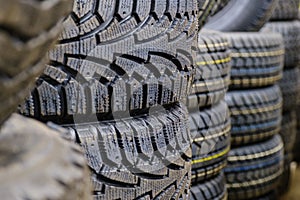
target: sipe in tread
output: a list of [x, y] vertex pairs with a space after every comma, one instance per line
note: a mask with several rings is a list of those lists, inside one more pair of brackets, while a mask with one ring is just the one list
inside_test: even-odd
[[136, 199], [141, 198], [150, 199], [161, 198], [170, 199], [187, 198], [189, 194], [189, 187], [191, 179], [191, 138], [188, 126], [188, 119], [187, 110], [182, 104], [177, 104], [163, 111], [154, 111], [148, 115], [144, 115], [116, 120], [94, 123], [78, 124], [67, 126], [72, 134], [76, 136], [77, 142], [81, 145], [83, 149], [92, 173], [92, 180], [94, 187], [94, 199]]
[[209, 106], [214, 105], [221, 101], [224, 97], [228, 87], [230, 78], [229, 77], [230, 67], [231, 67], [230, 63], [231, 59], [229, 49], [229, 44], [226, 38], [223, 34], [219, 32], [206, 29], [199, 32], [198, 45], [198, 50], [196, 60], [196, 72], [192, 86], [191, 93], [188, 97], [186, 101], [187, 106], [191, 110]]
[[141, 114], [144, 110], [154, 106], [171, 104], [188, 96], [194, 72], [192, 47], [196, 47], [196, 41], [198, 29], [197, 13], [198, 9], [197, 0], [138, 1], [128, 0], [116, 1], [112, 0], [101, 3], [97, 0], [92, 0], [87, 2], [75, 1], [72, 14], [64, 21], [64, 30], [60, 37], [59, 42], [49, 54], [51, 62], [47, 67], [43, 74], [36, 83], [36, 88], [20, 110], [21, 113], [32, 117], [47, 120], [58, 117], [63, 122], [75, 115], [86, 115], [109, 114], [117, 112], [130, 112], [135, 111]]
[[231, 118], [231, 123], [232, 127], [231, 132], [231, 145], [238, 145], [257, 142], [257, 141], [261, 141], [271, 137], [276, 134], [280, 131], [282, 115], [282, 99], [281, 92], [278, 86], [275, 85], [270, 87], [258, 89], [244, 90], [232, 91], [227, 93], [225, 98], [230, 110]]
[[228, 195], [229, 199], [235, 200], [236, 199], [240, 200], [245, 199], [255, 199], [260, 196], [264, 195], [272, 191], [277, 187], [279, 178], [283, 171], [284, 149], [283, 151], [284, 146], [280, 136], [276, 134], [274, 137], [266, 141], [258, 143], [251, 145], [244, 145], [246, 146], [231, 149], [228, 156], [228, 164], [225, 170], [226, 179], [226, 183], [228, 190]]
[[207, 180], [205, 182], [193, 185], [191, 188], [190, 200], [226, 200], [227, 198], [227, 193], [225, 177], [223, 173], [221, 173], [217, 175], [217, 176]]
[[230, 44], [231, 55], [232, 59], [231, 80], [230, 89], [246, 88], [250, 88], [261, 87], [275, 84], [277, 82], [282, 78], [282, 72], [284, 60], [284, 46], [282, 37], [280, 34], [272, 33], [225, 33], [228, 39]]
[[227, 156], [230, 149], [230, 122], [229, 111], [227, 106], [224, 101], [209, 109], [202, 110], [199, 112], [190, 113], [190, 129], [193, 140], [192, 149], [192, 181], [195, 185], [199, 182], [204, 181], [216, 175], [226, 166]]

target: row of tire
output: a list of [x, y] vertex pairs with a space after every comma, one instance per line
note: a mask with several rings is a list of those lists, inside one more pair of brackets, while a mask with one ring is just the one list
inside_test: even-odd
[[[193, 199], [226, 199], [226, 188], [228, 192], [228, 199], [276, 199], [288, 191], [291, 177], [291, 164], [294, 155], [299, 155], [297, 148], [294, 144], [297, 131], [296, 109], [300, 90], [299, 61], [300, 39], [299, 35], [300, 29], [300, 22], [297, 21], [299, 1], [280, 1], [272, 18], [259, 32], [250, 32], [238, 33], [226, 32], [228, 27], [216, 26], [220, 30], [225, 32], [218, 36], [228, 39], [231, 59], [230, 83], [225, 79], [229, 76], [224, 75], [223, 85], [229, 84], [229, 90], [225, 97], [225, 101], [229, 108], [231, 127], [231, 147], [227, 156], [225, 152], [229, 150], [229, 145], [224, 138], [224, 130], [209, 135], [207, 140], [202, 139], [213, 146], [212, 150], [205, 154], [205, 149], [202, 161], [207, 159], [212, 163], [211, 157], [220, 165], [212, 164], [206, 170], [209, 174], [212, 171], [219, 173], [214, 180], [206, 182], [206, 188], [204, 183], [198, 186], [195, 182], [192, 191]], [[212, 63], [219, 67], [228, 61], [225, 56], [212, 59]], [[193, 166], [198, 167], [197, 163], [199, 159], [199, 149], [194, 155]], [[222, 103], [211, 108], [207, 108], [209, 112], [218, 113], [219, 108]], [[212, 136], [217, 135], [221, 137], [211, 142]], [[226, 186], [225, 188], [222, 172], [222, 168], [225, 175]], [[222, 166], [222, 161], [226, 160], [226, 155], [228, 164]], [[214, 130], [217, 125], [212, 123], [210, 129]], [[222, 110], [224, 120], [226, 110]], [[198, 149], [202, 146], [194, 142]], [[216, 39], [215, 46], [220, 46]], [[221, 124], [226, 127], [226, 120]], [[206, 62], [201, 62], [204, 68]], [[214, 80], [215, 85], [219, 82]], [[196, 141], [201, 141], [197, 137]], [[198, 174], [197, 170], [193, 173]], [[210, 119], [218, 119], [213, 117]]]
[[[287, 134], [296, 134], [290, 130], [296, 125], [293, 111], [285, 114], [283, 121], [284, 127], [281, 132], [284, 141], [279, 137], [282, 115], [282, 105], [291, 110], [296, 106], [298, 86], [289, 80], [298, 81], [299, 22], [271, 22], [259, 33], [222, 33], [207, 29], [198, 32], [210, 14], [211, 18], [207, 28], [216, 28], [222, 31], [258, 31], [275, 8], [275, 1], [252, 0], [248, 1], [169, 0], [141, 1], [120, 0], [116, 1], [74, 1], [73, 11], [63, 22], [64, 29], [57, 44], [47, 53], [51, 61], [36, 82], [36, 86], [24, 103], [19, 106], [19, 113], [45, 122], [50, 120], [68, 129], [68, 132], [50, 123], [52, 130], [15, 114], [3, 127], [3, 151], [14, 152], [3, 159], [3, 166], [7, 165], [12, 156], [17, 157], [15, 166], [9, 174], [17, 174], [11, 178], [17, 180], [16, 190], [9, 190], [12, 186], [10, 181], [2, 192], [7, 199], [89, 199], [89, 174], [77, 147], [53, 136], [55, 131], [66, 138], [80, 144], [90, 169], [94, 199], [227, 199], [272, 198], [278, 194], [269, 193], [278, 186], [278, 179], [286, 177], [282, 175], [284, 162], [289, 165], [293, 139]], [[17, 47], [6, 50], [16, 57], [16, 61], [2, 52], [7, 62], [20, 68], [0, 66], [6, 76], [11, 80], [12, 84], [2, 84], [4, 91], [2, 98], [11, 93], [16, 95], [1, 107], [1, 121], [4, 121], [27, 91], [24, 87], [41, 71], [42, 65], [20, 74], [20, 70], [35, 64], [47, 48], [39, 42], [46, 37], [48, 46], [51, 38], [38, 35], [39, 29], [27, 29], [11, 21], [5, 21], [0, 12], [0, 23], [4, 23], [4, 42], [10, 41], [5, 37], [17, 37], [18, 41], [26, 43], [19, 53]], [[38, 2], [40, 14], [47, 23], [35, 24], [48, 32], [53, 25], [63, 13], [72, 4], [68, 1], [59, 1], [61, 5], [46, 6]], [[280, 1], [272, 20], [296, 19], [297, 13], [293, 4], [300, 4], [297, 0]], [[3, 10], [10, 8], [21, 16], [28, 16], [21, 12], [31, 4], [17, 2], [14, 6], [5, 2]], [[27, 162], [35, 166], [36, 171], [23, 176], [20, 171]], [[287, 70], [280, 84], [285, 98], [276, 84], [281, 78], [284, 58]], [[43, 176], [48, 185], [34, 181]], [[279, 34], [267, 32], [271, 29], [282, 33], [285, 39]], [[24, 17], [20, 24], [29, 24]], [[22, 149], [32, 149], [27, 153], [22, 153]], [[58, 10], [55, 18], [48, 17]], [[36, 155], [40, 156], [42, 161], [36, 161]], [[18, 29], [17, 34], [7, 34]], [[8, 171], [2, 170], [4, 178]], [[9, 48], [14, 42], [7, 42]], [[37, 132], [49, 132], [41, 135]], [[246, 8], [251, 12], [243, 12]], [[56, 188], [51, 192], [48, 188]], [[229, 86], [230, 92], [226, 94]]]

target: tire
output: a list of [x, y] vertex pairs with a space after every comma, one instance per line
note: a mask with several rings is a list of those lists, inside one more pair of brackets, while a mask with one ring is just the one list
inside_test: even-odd
[[[32, 95], [21, 109], [21, 113], [26, 115], [44, 120], [52, 120], [59, 119], [64, 123], [75, 115], [107, 115], [118, 112], [135, 113], [142, 114], [152, 107], [160, 105], [169, 105], [184, 98], [188, 95], [193, 75], [193, 63], [192, 46], [196, 47], [197, 29], [198, 25], [197, 14], [198, 8], [196, 0], [142, 1], [125, 0], [118, 3], [107, 2], [107, 4], [97, 4], [98, 0], [92, 0], [85, 4], [83, 1], [75, 1], [73, 13], [66, 20], [64, 24], [65, 29], [61, 35], [59, 42], [49, 54], [51, 63], [36, 83], [36, 87]], [[111, 3], [111, 7], [106, 7]]]
[[229, 45], [227, 39], [222, 35], [224, 34], [214, 31], [205, 29], [199, 32], [198, 46], [198, 50], [196, 59], [196, 73], [192, 87], [191, 92], [186, 101], [189, 109], [198, 109], [203, 107], [207, 107], [219, 103], [225, 96], [229, 83], [230, 79], [229, 75], [230, 71], [230, 58]]
[[[0, 110], [0, 123], [1, 125], [25, 98], [33, 87], [35, 79], [38, 76], [42, 73], [46, 60], [45, 55], [48, 50], [53, 44], [61, 30], [62, 20], [71, 9], [71, 0], [59, 0], [55, 1], [43, 0], [44, 1], [31, 0], [27, 1], [15, 0], [9, 2], [4, 0], [0, 0], [1, 7], [0, 10], [0, 46], [4, 50], [0, 52], [0, 75], [1, 73], [0, 84], [1, 91], [0, 98], [1, 103]], [[55, 15], [53, 16], [54, 11]]]
[[214, 15], [218, 12], [224, 7], [225, 7], [230, 0], [198, 0], [199, 12], [199, 26], [200, 28], [207, 23], [207, 19], [208, 21], [210, 17]]
[[245, 88], [250, 88], [266, 86], [275, 84], [279, 80], [281, 79], [284, 59], [284, 48], [283, 41], [282, 37], [278, 34], [254, 33], [225, 33], [230, 43], [230, 47], [232, 59], [231, 80], [230, 89]]
[[300, 96], [300, 72], [299, 68], [295, 68], [291, 69], [288, 69], [284, 70], [283, 78], [279, 83], [279, 85], [282, 91], [283, 99], [283, 111], [286, 112], [292, 111], [298, 104], [298, 99]]
[[266, 24], [262, 30], [264, 32], [270, 33], [271, 31], [274, 32], [279, 33], [283, 36], [285, 48], [285, 63], [284, 67], [287, 68], [292, 68], [297, 67], [300, 61], [300, 56], [298, 52], [300, 51], [300, 34], [299, 36], [300, 28], [300, 22], [298, 21], [287, 21], [285, 22], [270, 22]]
[[227, 32], [234, 31], [243, 31], [247, 32], [252, 31], [258, 31], [270, 18], [277, 4], [278, 0], [263, 0], [265, 1], [257, 0], [230, 0], [226, 6], [210, 19], [205, 27], [211, 29]]
[[154, 111], [148, 115], [138, 116], [131, 118], [103, 122], [78, 124], [67, 126], [72, 134], [76, 136], [78, 143], [82, 146], [92, 172], [92, 180], [94, 187], [94, 199], [153, 199], [158, 198], [169, 199], [188, 198], [191, 178], [191, 139], [189, 130], [187, 125], [188, 121], [187, 109], [180, 104], [163, 111]]
[[230, 110], [231, 116], [231, 122], [232, 126], [231, 133], [231, 145], [235, 146], [240, 145], [261, 141], [269, 138], [276, 134], [280, 131], [282, 115], [282, 99], [280, 90], [278, 86], [272, 86], [267, 88], [247, 90], [241, 90], [228, 92], [225, 98]]
[[298, 10], [300, 1], [298, 0], [279, 0], [278, 4], [271, 18], [271, 21], [289, 20], [297, 19], [298, 17]]
[[285, 154], [291, 154], [294, 147], [295, 142], [297, 133], [297, 123], [296, 112], [294, 111], [290, 111], [292, 112], [284, 113], [282, 123], [282, 127], [280, 133], [281, 136], [283, 140], [285, 152]]
[[279, 135], [277, 135], [272, 138], [264, 142], [232, 149], [229, 153], [228, 160], [228, 164], [225, 170], [226, 179], [227, 183], [228, 195], [229, 199], [235, 200], [236, 199], [240, 200], [245, 199], [255, 199], [260, 196], [264, 195], [270, 192], [276, 188], [278, 183], [279, 177], [281, 176], [283, 169], [283, 162], [284, 158], [283, 153], [283, 144], [281, 139]]
[[190, 126], [191, 134], [193, 139], [192, 150], [192, 183], [196, 184], [200, 182], [205, 181], [215, 176], [221, 172], [226, 165], [227, 159], [227, 155], [230, 149], [230, 122], [229, 111], [227, 106], [225, 102], [221, 102], [221, 103], [215, 106], [210, 109], [202, 110], [199, 112], [190, 113]]
[[91, 187], [89, 177], [90, 176], [87, 165], [81, 150], [77, 145], [68, 142], [60, 138], [57, 132], [36, 121], [22, 117], [14, 113], [9, 120], [5, 122], [1, 130], [0, 137], [0, 149], [1, 153], [0, 170], [0, 194], [2, 199], [39, 199], [44, 200], [48, 199], [59, 200], [64, 199], [69, 200], [78, 199], [91, 199]]
[[200, 183], [191, 187], [191, 191], [190, 200], [226, 200], [227, 198], [227, 192], [226, 187], [224, 174], [222, 173], [220, 173], [220, 174], [213, 178], [203, 183]]

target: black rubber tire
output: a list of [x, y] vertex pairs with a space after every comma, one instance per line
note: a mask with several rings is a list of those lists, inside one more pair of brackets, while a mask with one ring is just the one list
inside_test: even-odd
[[226, 165], [227, 159], [227, 155], [230, 149], [230, 120], [229, 111], [227, 106], [225, 102], [221, 102], [221, 103], [209, 109], [202, 110], [199, 112], [190, 113], [190, 126], [191, 134], [193, 139], [192, 150], [192, 183], [196, 184], [199, 182], [205, 181], [216, 175], [220, 173]]
[[205, 27], [212, 29], [226, 32], [235, 31], [258, 31], [270, 18], [277, 4], [278, 0], [230, 0], [226, 6], [210, 19]]
[[297, 19], [298, 17], [298, 12], [300, 0], [279, 0], [278, 4], [271, 18], [271, 21], [289, 20]]
[[0, 45], [1, 49], [0, 56], [0, 72], [1, 76], [0, 81], [0, 87], [1, 91], [0, 98], [1, 103], [0, 110], [0, 124], [2, 124], [24, 99], [30, 92], [34, 84], [35, 78], [42, 73], [46, 59], [44, 58], [47, 51], [53, 44], [61, 30], [62, 19], [71, 11], [71, 0], [58, 0], [54, 1], [48, 0], [30, 0], [26, 1], [18, 0], [14, 0], [10, 1], [0, 0]]
[[284, 67], [287, 68], [292, 68], [299, 65], [300, 61], [300, 54], [299, 56], [300, 48], [300, 34], [299, 36], [300, 28], [300, 21], [286, 21], [282, 22], [268, 22], [261, 31], [268, 33], [273, 32], [279, 33], [283, 36], [285, 49], [285, 63]]
[[272, 87], [265, 88], [248, 90], [232, 91], [227, 93], [225, 98], [230, 110], [231, 116], [231, 122], [232, 126], [231, 133], [231, 144], [235, 146], [264, 140], [271, 137], [276, 134], [280, 131], [282, 115], [282, 101], [281, 92], [278, 86], [270, 86]]
[[298, 103], [298, 100], [300, 96], [300, 69], [298, 68], [294, 68], [292, 69], [288, 69], [284, 70], [283, 77], [283, 78], [279, 83], [279, 85], [282, 91], [283, 99], [283, 110], [284, 112], [288, 112], [293, 110], [297, 107]]
[[234, 89], [239, 88], [250, 88], [266, 86], [275, 84], [279, 80], [281, 79], [284, 59], [284, 46], [282, 36], [279, 34], [271, 33], [248, 33], [225, 33], [230, 43], [231, 55], [232, 56], [231, 83], [230, 88]]
[[112, 121], [93, 123], [78, 124], [69, 126], [69, 130], [76, 136], [77, 140], [83, 148], [90, 167], [92, 171], [92, 181], [94, 185], [94, 199], [144, 199], [176, 199], [180, 198], [187, 199], [189, 194], [189, 189], [191, 178], [191, 139], [188, 127], [188, 116], [186, 107], [179, 104], [168, 109], [155, 111], [147, 115], [131, 118]]
[[282, 174], [284, 157], [283, 152], [283, 144], [280, 136], [278, 134], [269, 140], [259, 143], [255, 144], [232, 149], [229, 153], [228, 158], [228, 164], [226, 169], [225, 167], [225, 172], [229, 199], [234, 200], [251, 199], [255, 199], [260, 196], [264, 195], [275, 189], [277, 187], [279, 178]]
[[91, 191], [90, 176], [88, 168], [82, 152], [79, 146], [64, 140], [59, 137], [59, 133], [47, 127], [39, 122], [14, 114], [4, 124], [0, 133], [0, 150], [1, 154], [0, 165], [0, 193], [1, 199], [35, 199], [44, 200], [48, 199], [59, 200], [92, 199]]
[[227, 200], [227, 194], [225, 177], [223, 173], [220, 173], [220, 174], [213, 178], [206, 181], [207, 182], [200, 183], [196, 185], [193, 185], [191, 188], [190, 200]]
[[206, 29], [199, 32], [197, 57], [195, 58], [196, 62], [196, 74], [192, 86], [191, 93], [188, 97], [186, 103], [189, 109], [197, 109], [217, 104], [219, 102], [223, 99], [228, 88], [229, 83], [230, 79], [229, 75], [230, 71], [230, 60], [229, 44], [226, 38], [222, 33]]
[[296, 111], [292, 111], [290, 112], [284, 113], [282, 123], [280, 134], [283, 140], [284, 144], [285, 154], [291, 154], [294, 147], [295, 142], [297, 133], [297, 124]]
[[140, 1], [127, 0], [117, 1], [109, 1], [100, 5], [98, 0], [92, 0], [87, 3], [83, 1], [75, 1], [73, 12], [66, 20], [64, 24], [65, 28], [55, 49], [49, 52], [51, 63], [37, 82], [36, 88], [29, 100], [21, 110], [22, 114], [45, 120], [59, 119], [63, 122], [75, 115], [85, 115], [108, 114], [118, 112], [132, 112], [137, 111], [140, 115], [148, 108], [159, 105], [168, 105], [187, 97], [192, 82], [193, 72], [193, 48], [197, 46], [198, 20], [198, 5], [196, 0]]

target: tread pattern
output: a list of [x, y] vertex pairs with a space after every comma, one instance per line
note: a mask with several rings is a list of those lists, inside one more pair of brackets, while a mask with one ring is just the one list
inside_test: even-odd
[[199, 24], [200, 28], [204, 25], [206, 24], [207, 20], [209, 20], [209, 18], [221, 10], [229, 1], [230, 0], [198, 0], [199, 12]]
[[190, 200], [226, 200], [227, 198], [227, 193], [225, 181], [225, 177], [223, 173], [220, 173], [219, 175], [211, 179], [210, 179], [203, 183], [200, 183], [191, 187], [191, 191]]
[[300, 1], [298, 0], [279, 0], [278, 4], [271, 18], [271, 21], [288, 20], [297, 19], [298, 17], [298, 13], [299, 5]]
[[196, 72], [193, 84], [192, 85], [191, 93], [188, 97], [186, 103], [189, 109], [196, 109], [209, 106], [214, 105], [221, 101], [224, 97], [228, 87], [229, 83], [230, 63], [231, 59], [229, 49], [229, 44], [227, 40], [223, 35], [224, 34], [211, 30], [204, 29], [199, 32], [198, 45], [198, 50], [196, 59]]
[[286, 112], [293, 110], [298, 104], [298, 100], [300, 96], [300, 72], [299, 68], [294, 68], [292, 69], [288, 69], [284, 70], [283, 77], [283, 78], [279, 83], [279, 85], [281, 89], [283, 97], [283, 111]]
[[228, 197], [233, 200], [238, 199], [240, 200], [245, 199], [255, 199], [258, 197], [268, 193], [276, 188], [280, 176], [281, 176], [283, 169], [283, 162], [284, 158], [283, 151], [283, 144], [281, 139], [279, 135], [277, 135], [272, 138], [264, 142], [232, 149], [229, 153], [228, 158], [228, 165], [225, 171], [226, 178], [228, 191]]
[[59, 137], [59, 133], [47, 127], [41, 123], [21, 116], [14, 113], [3, 126], [0, 135], [0, 148], [1, 153], [0, 166], [0, 194], [2, 199], [36, 199], [45, 200], [50, 199], [57, 200], [92, 199], [88, 168], [82, 152], [79, 146], [64, 140]]
[[265, 86], [272, 85], [281, 79], [284, 59], [284, 46], [282, 37], [278, 34], [262, 33], [227, 33], [226, 35], [229, 40], [232, 60], [231, 79], [231, 83], [230, 87], [234, 89], [237, 88], [249, 88]]
[[300, 49], [300, 34], [299, 36], [300, 28], [300, 22], [295, 20], [296, 21], [275, 22], [269, 22], [263, 27], [262, 31], [264, 32], [268, 32], [272, 31], [278, 33], [279, 33], [283, 36], [285, 49], [285, 63], [284, 67], [287, 68], [292, 68], [297, 66], [300, 62], [300, 57], [299, 53]]
[[81, 1], [74, 1], [73, 13], [66, 20], [64, 24], [65, 28], [55, 49], [49, 52], [51, 63], [39, 79], [35, 90], [21, 109], [20, 113], [47, 120], [53, 116], [64, 120], [75, 115], [107, 114], [115, 112], [142, 111], [152, 106], [172, 104], [184, 98], [188, 95], [193, 76], [193, 63], [192, 46], [196, 46], [196, 40], [198, 28], [197, 14], [198, 8], [196, 0], [139, 1], [125, 0], [119, 1], [111, 0], [101, 4], [96, 0], [85, 2]]
[[230, 149], [230, 122], [229, 111], [227, 106], [225, 102], [222, 102], [217, 105], [209, 109], [202, 110], [199, 112], [190, 113], [190, 126], [191, 134], [193, 139], [192, 150], [192, 182], [196, 184], [196, 183], [207, 180], [219, 174], [222, 169], [226, 166], [227, 156]]
[[[61, 31], [62, 20], [71, 9], [71, 0], [43, 1], [32, 0], [28, 1], [13, 0], [9, 2], [1, 0], [0, 17], [0, 44], [1, 48], [6, 50], [0, 52], [0, 72], [1, 76], [0, 81], [0, 86], [1, 90], [0, 99], [2, 106], [0, 106], [0, 124], [2, 124], [24, 99], [30, 92], [34, 85], [35, 77], [39, 76], [43, 71], [46, 60], [45, 55], [49, 48], [51, 47]], [[53, 9], [56, 11], [54, 17], [45, 17], [53, 14]], [[12, 12], [14, 16], [10, 16]]]
[[188, 199], [191, 176], [191, 138], [188, 126], [188, 119], [187, 110], [183, 105], [179, 104], [173, 106], [169, 109], [164, 111], [158, 110], [147, 115], [131, 118], [94, 123], [70, 125], [69, 130], [75, 135], [83, 149], [89, 165], [93, 173], [92, 177], [92, 181], [94, 185], [94, 199], [138, 199], [138, 198], [151, 199], [159, 198], [166, 199]]
[[[215, 15], [210, 19], [205, 27], [212, 29], [221, 31], [225, 32], [236, 31], [244, 32], [255, 31], [259, 31], [262, 26], [269, 20], [272, 14], [276, 7], [278, 0], [230, 0], [223, 9], [222, 9]], [[247, 12], [244, 11], [247, 10]]]
[[225, 98], [230, 110], [231, 116], [231, 121], [232, 127], [231, 131], [232, 145], [238, 145], [256, 142], [269, 138], [276, 134], [280, 132], [282, 113], [282, 101], [281, 92], [278, 86], [273, 86], [265, 88], [240, 91], [232, 91], [227, 93]]

